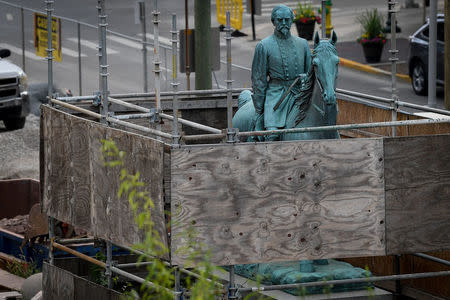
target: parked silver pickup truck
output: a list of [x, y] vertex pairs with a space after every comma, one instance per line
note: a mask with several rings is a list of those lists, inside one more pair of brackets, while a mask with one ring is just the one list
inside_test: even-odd
[[29, 99], [27, 89], [27, 76], [21, 68], [3, 58], [9, 57], [11, 54], [10, 50], [6, 49], [0, 49], [0, 118], [4, 123], [7, 130], [13, 130], [23, 128], [25, 124], [26, 117], [30, 111]]

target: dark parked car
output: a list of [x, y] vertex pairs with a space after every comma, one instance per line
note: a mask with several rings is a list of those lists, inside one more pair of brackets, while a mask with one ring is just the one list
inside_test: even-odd
[[[409, 74], [412, 80], [412, 86], [416, 94], [421, 95], [427, 95], [428, 89], [428, 53], [429, 31], [429, 20], [425, 24], [418, 29], [410, 38], [409, 59]], [[437, 70], [436, 68], [437, 76], [436, 81], [438, 85], [444, 85], [444, 14], [438, 14], [437, 19]]]

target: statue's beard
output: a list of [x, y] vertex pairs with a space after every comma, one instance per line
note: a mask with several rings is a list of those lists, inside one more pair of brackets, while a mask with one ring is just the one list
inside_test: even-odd
[[281, 27], [277, 28], [277, 31], [283, 35], [284, 36], [288, 36], [290, 33], [290, 28], [287, 26], [279, 26]]

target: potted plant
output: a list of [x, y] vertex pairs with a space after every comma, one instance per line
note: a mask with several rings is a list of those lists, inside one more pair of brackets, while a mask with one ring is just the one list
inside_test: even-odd
[[321, 18], [315, 15], [313, 8], [311, 3], [306, 3], [298, 2], [297, 8], [294, 11], [295, 16], [294, 21], [298, 32], [298, 36], [306, 39], [307, 40], [312, 40], [316, 21], [319, 25], [321, 22]]
[[371, 10], [367, 10], [358, 17], [357, 20], [361, 26], [362, 32], [361, 36], [356, 41], [362, 45], [365, 57], [368, 63], [375, 63], [380, 61], [381, 56], [384, 45], [386, 42], [386, 37], [383, 31], [384, 18], [376, 9]]

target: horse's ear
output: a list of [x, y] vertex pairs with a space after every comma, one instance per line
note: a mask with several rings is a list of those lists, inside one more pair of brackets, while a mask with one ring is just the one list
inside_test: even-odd
[[314, 37], [314, 47], [318, 45], [320, 41], [320, 38], [318, 33], [316, 30]]
[[332, 34], [330, 41], [333, 45], [336, 45], [337, 40], [337, 36], [334, 30], [333, 29]]

